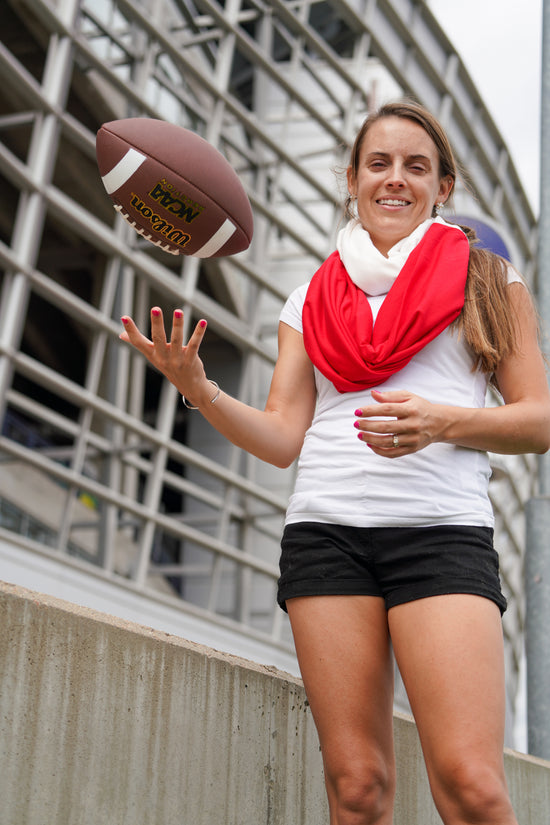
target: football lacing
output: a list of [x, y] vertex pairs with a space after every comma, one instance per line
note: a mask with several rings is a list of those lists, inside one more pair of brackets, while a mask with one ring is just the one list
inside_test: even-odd
[[128, 223], [136, 232], [154, 245], [166, 252], [173, 255], [180, 255], [180, 250], [154, 238], [144, 229], [138, 225], [136, 223], [127, 212], [125, 212], [122, 205], [118, 204], [113, 204], [114, 208]]

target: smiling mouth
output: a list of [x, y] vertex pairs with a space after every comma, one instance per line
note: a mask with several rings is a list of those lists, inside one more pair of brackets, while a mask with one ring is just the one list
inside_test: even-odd
[[404, 206], [408, 206], [409, 202], [405, 200], [397, 199], [384, 198], [377, 200], [378, 205], [397, 206], [395, 207]]

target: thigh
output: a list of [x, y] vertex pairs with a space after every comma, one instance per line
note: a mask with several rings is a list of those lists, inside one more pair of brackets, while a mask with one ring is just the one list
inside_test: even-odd
[[318, 732], [328, 779], [342, 775], [353, 765], [379, 767], [393, 775], [393, 663], [384, 601], [381, 597], [363, 596], [309, 596], [287, 599], [287, 607], [294, 636], [298, 659], [308, 699]]
[[462, 761], [469, 760], [472, 765], [486, 765], [488, 769], [501, 773], [504, 738], [505, 696], [503, 638], [500, 611], [490, 599], [462, 593], [422, 599], [397, 606], [389, 610], [388, 619], [395, 655], [408, 695], [419, 733], [430, 779], [443, 784]]

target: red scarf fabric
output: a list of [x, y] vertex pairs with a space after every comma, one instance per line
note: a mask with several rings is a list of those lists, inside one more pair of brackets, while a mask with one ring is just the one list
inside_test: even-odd
[[434, 223], [410, 254], [382, 304], [375, 323], [366, 294], [352, 282], [337, 252], [332, 253], [315, 274], [309, 286], [302, 314], [304, 345], [312, 362], [340, 393], [357, 391], [377, 386], [408, 364], [414, 355], [455, 320], [462, 310], [469, 258], [469, 244], [465, 235], [457, 229]]

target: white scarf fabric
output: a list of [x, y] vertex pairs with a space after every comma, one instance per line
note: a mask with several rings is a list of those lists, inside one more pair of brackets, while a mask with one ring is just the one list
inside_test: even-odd
[[408, 256], [434, 222], [460, 229], [459, 227], [448, 223], [438, 216], [424, 221], [408, 236], [402, 239], [390, 249], [387, 258], [375, 247], [368, 232], [357, 219], [349, 222], [337, 235], [337, 250], [344, 266], [353, 282], [368, 295], [374, 296], [387, 294], [400, 272]]

